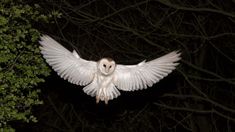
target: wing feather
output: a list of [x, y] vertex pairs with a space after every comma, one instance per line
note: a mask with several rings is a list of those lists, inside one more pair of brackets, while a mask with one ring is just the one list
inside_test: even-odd
[[41, 44], [40, 48], [43, 56], [48, 64], [56, 71], [59, 76], [68, 81], [74, 84], [81, 85], [86, 85], [90, 83], [93, 80], [97, 67], [96, 68], [97, 63], [93, 61], [88, 61], [84, 59], [80, 58], [76, 51], [71, 52], [65, 48], [53, 39], [47, 35], [43, 35], [40, 40], [39, 43]]
[[145, 89], [152, 86], [153, 84], [158, 82], [165, 77], [174, 70], [179, 63], [176, 62], [181, 59], [180, 56], [181, 54], [176, 51], [173, 51], [163, 56], [148, 62], [143, 61], [136, 65], [122, 65], [118, 64], [114, 73], [115, 79], [114, 83], [117, 87], [118, 89], [126, 91], [131, 91]]

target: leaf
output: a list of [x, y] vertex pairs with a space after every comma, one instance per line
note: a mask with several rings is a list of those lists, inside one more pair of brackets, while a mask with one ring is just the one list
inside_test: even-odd
[[0, 26], [6, 25], [8, 22], [8, 21], [5, 17], [1, 16], [0, 17]]

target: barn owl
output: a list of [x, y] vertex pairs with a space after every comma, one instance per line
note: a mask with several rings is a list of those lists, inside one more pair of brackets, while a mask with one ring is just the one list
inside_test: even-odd
[[87, 94], [93, 97], [96, 97], [96, 103], [99, 103], [99, 101], [103, 101], [108, 105], [108, 101], [118, 97], [120, 94], [119, 90], [128, 91], [132, 91], [145, 89], [152, 86], [152, 85], [160, 80], [165, 77], [174, 70], [179, 63], [176, 62], [180, 60], [180, 53], [176, 51], [171, 52], [161, 57], [155, 59], [151, 61], [143, 61], [135, 65], [128, 65], [116, 64], [114, 60], [110, 58], [101, 58], [98, 62], [86, 60], [80, 57], [76, 51], [71, 52], [65, 48], [56, 41], [47, 35], [42, 35], [39, 43], [41, 44], [40, 49], [43, 56], [48, 64], [56, 71], [59, 76], [65, 80], [69, 81], [71, 83], [79, 85], [84, 86], [83, 91]]

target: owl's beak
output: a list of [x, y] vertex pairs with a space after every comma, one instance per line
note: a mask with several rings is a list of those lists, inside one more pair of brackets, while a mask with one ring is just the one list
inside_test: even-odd
[[106, 74], [107, 72], [108, 74], [110, 69], [106, 67], [105, 70]]

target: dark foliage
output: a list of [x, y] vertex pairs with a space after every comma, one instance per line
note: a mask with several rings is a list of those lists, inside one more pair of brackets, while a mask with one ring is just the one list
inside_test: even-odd
[[40, 35], [37, 29], [34, 28], [34, 23], [48, 23], [52, 22], [52, 17], [57, 17], [59, 15], [53, 15], [52, 13], [46, 14], [43, 13], [42, 10], [38, 4], [34, 4], [26, 3], [20, 0], [2, 0], [0, 3], [0, 131], [14, 131], [9, 124], [9, 122], [17, 121], [26, 122], [31, 122], [29, 121], [37, 122], [36, 118], [32, 114], [32, 107], [36, 105], [42, 104], [42, 102], [39, 98], [40, 89], [36, 87], [38, 83], [44, 82], [44, 78], [49, 75], [50, 69], [44, 62], [43, 58], [41, 56], [40, 51], [38, 47], [38, 39]]

